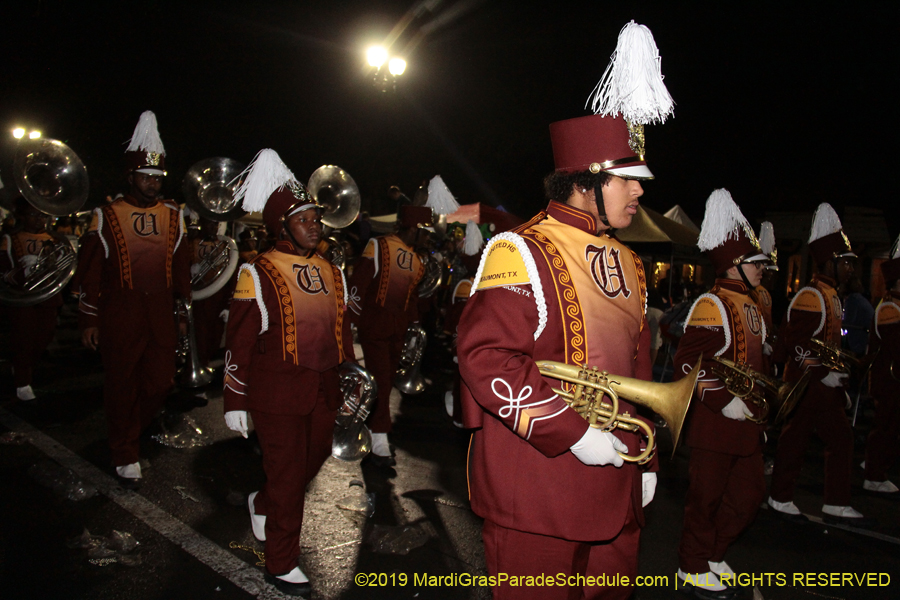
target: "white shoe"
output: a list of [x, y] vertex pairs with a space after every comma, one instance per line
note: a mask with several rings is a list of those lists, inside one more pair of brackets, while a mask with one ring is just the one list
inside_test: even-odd
[[682, 585], [696, 587], [710, 591], [722, 591], [728, 589], [721, 582], [716, 574], [712, 572], [702, 573], [698, 574], [694, 573], [685, 573], [679, 568], [677, 572], [677, 577], [679, 578]]
[[863, 518], [863, 515], [851, 507], [849, 506], [823, 505], [822, 512], [825, 514], [837, 517], [857, 519]]
[[265, 529], [266, 515], [257, 515], [255, 512], [254, 500], [258, 493], [258, 491], [250, 494], [248, 498], [248, 507], [251, 519], [251, 526], [254, 537], [259, 541], [264, 542], [266, 541]]
[[24, 401], [31, 401], [36, 399], [36, 397], [31, 386], [27, 385], [22, 387], [18, 387], [16, 390], [16, 394], [18, 399]]
[[900, 489], [889, 480], [878, 482], [868, 480], [864, 480], [863, 489], [870, 491], [888, 493], [897, 493]]
[[305, 574], [299, 567], [296, 567], [288, 573], [280, 576], [275, 576], [279, 579], [289, 583], [293, 583], [297, 584], [310, 582], [308, 578]]
[[388, 442], [387, 433], [372, 433], [372, 453], [377, 456], [386, 457], [390, 457], [392, 456]]
[[718, 562], [708, 561], [710, 571], [720, 576], [723, 575], [727, 575], [733, 580], [735, 573], [731, 567], [724, 561]]
[[796, 507], [792, 501], [786, 502], [778, 502], [769, 497], [768, 500], [768, 505], [777, 511], [787, 514], [792, 515], [800, 515], [801, 511]]
[[127, 465], [115, 467], [116, 472], [120, 477], [130, 479], [141, 479], [142, 477], [140, 463], [136, 462]]

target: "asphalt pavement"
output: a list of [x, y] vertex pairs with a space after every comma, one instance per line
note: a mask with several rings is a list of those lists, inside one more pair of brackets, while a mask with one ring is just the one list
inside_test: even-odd
[[[171, 394], [164, 416], [142, 437], [145, 481], [136, 493], [118, 487], [110, 467], [101, 397], [103, 374], [98, 356], [81, 348], [71, 305], [65, 305], [57, 337], [35, 375], [36, 402], [16, 401], [8, 361], [0, 364], [0, 599], [198, 599], [281, 598], [281, 594], [264, 582], [258, 556], [265, 548], [252, 537], [245, 497], [264, 482], [258, 446], [224, 426], [220, 381], [206, 389], [208, 405], [202, 407], [191, 389]], [[469, 508], [465, 467], [469, 433], [454, 426], [444, 410], [443, 395], [452, 378], [452, 365], [439, 340], [432, 340], [422, 369], [432, 385], [420, 396], [393, 394], [395, 469], [329, 459], [308, 491], [301, 550], [303, 568], [312, 581], [314, 599], [389, 598], [490, 599], [490, 589], [476, 584], [485, 571], [479, 519]], [[857, 445], [853, 476], [853, 506], [879, 523], [871, 532], [821, 524], [823, 445], [815, 440], [810, 446], [795, 502], [812, 520], [803, 526], [786, 523], [762, 508], [753, 524], [731, 549], [725, 560], [744, 577], [741, 597], [773, 599], [849, 599], [900, 598], [900, 498], [862, 491], [862, 444]], [[655, 501], [648, 508], [640, 555], [640, 572], [646, 584], [635, 589], [634, 599], [687, 598], [674, 587], [689, 452], [680, 447], [672, 459], [669, 433], [660, 431], [661, 472]], [[587, 498], [578, 510], [602, 520], [604, 508]], [[862, 441], [874, 417], [865, 409], [855, 432]], [[894, 465], [890, 478], [900, 483], [900, 465]]]

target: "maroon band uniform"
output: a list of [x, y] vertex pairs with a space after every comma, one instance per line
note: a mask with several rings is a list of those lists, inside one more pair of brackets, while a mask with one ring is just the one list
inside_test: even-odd
[[870, 392], [875, 402], [876, 409], [874, 426], [868, 437], [866, 449], [865, 480], [873, 482], [885, 482], [888, 478], [888, 471], [896, 461], [900, 450], [900, 292], [890, 291], [878, 306], [875, 315], [869, 338], [869, 354], [877, 352], [870, 374]]

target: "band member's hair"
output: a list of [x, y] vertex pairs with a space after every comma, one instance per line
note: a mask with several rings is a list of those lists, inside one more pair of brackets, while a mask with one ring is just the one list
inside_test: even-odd
[[572, 173], [554, 172], [546, 176], [544, 180], [544, 188], [547, 199], [565, 203], [571, 195], [574, 186], [580, 189], [585, 189], [600, 188], [609, 181], [612, 175], [604, 171], [594, 174], [588, 170]]

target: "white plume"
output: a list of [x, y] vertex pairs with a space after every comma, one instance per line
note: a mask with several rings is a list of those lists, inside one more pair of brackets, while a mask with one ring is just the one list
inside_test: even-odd
[[440, 175], [436, 175], [430, 181], [428, 187], [428, 199], [425, 206], [431, 208], [435, 215], [440, 215], [452, 214], [459, 209], [459, 205], [442, 179]]
[[714, 190], [708, 199], [706, 205], [706, 209], [698, 241], [698, 246], [701, 251], [708, 251], [720, 246], [730, 239], [739, 239], [741, 230], [747, 222], [745, 218], [727, 190], [723, 188]]
[[827, 203], [821, 203], [817, 208], [815, 213], [813, 219], [810, 237], [808, 241], [812, 242], [828, 235], [841, 231], [842, 227], [839, 217], [831, 205]]
[[891, 250], [890, 257], [892, 259], [900, 258], [900, 237], [899, 235], [896, 241], [895, 241], [893, 246]]
[[464, 242], [462, 252], [468, 256], [473, 256], [480, 252], [484, 241], [481, 231], [475, 221], [470, 219], [467, 223], [465, 233]]
[[126, 151], [137, 151], [152, 152], [158, 154], [165, 155], [165, 150], [163, 144], [158, 132], [157, 121], [155, 114], [149, 110], [142, 113]]
[[759, 242], [762, 253], [770, 256], [775, 248], [775, 238], [773, 224], [765, 220], [760, 227]]
[[299, 182], [280, 158], [276, 151], [269, 149], [263, 149], [256, 156], [247, 168], [228, 184], [232, 185], [236, 180], [241, 182], [235, 190], [235, 201], [243, 200], [242, 208], [249, 212], [258, 212], [263, 210], [270, 195], [275, 191], [288, 184], [300, 186]]
[[662, 123], [674, 113], [674, 102], [663, 81], [661, 70], [661, 59], [651, 31], [645, 26], [631, 21], [620, 31], [616, 49], [601, 79], [586, 102], [596, 114], [615, 117], [620, 114], [628, 121], [641, 124]]

